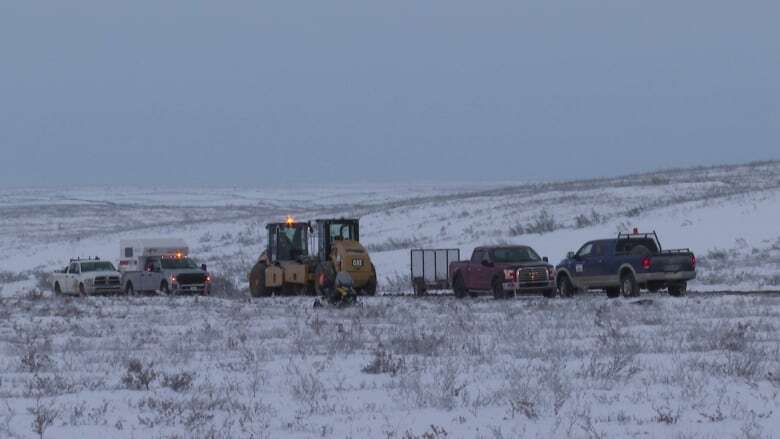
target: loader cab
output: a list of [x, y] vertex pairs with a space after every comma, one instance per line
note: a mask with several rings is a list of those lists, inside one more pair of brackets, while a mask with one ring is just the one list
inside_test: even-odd
[[309, 256], [309, 232], [310, 226], [306, 223], [285, 222], [287, 223], [271, 223], [267, 225], [268, 239], [267, 253], [269, 262], [290, 261], [294, 261], [301, 260]]
[[316, 220], [318, 253], [319, 259], [324, 262], [329, 260], [334, 243], [342, 242], [346, 241], [359, 242], [359, 221], [356, 219], [329, 219], [325, 220]]

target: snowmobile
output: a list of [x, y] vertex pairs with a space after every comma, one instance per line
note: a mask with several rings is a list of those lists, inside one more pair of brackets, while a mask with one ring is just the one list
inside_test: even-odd
[[354, 288], [353, 280], [350, 274], [346, 272], [339, 272], [333, 281], [330, 281], [327, 276], [321, 275], [319, 280], [321, 288], [322, 297], [316, 299], [314, 303], [314, 308], [322, 307], [326, 304], [337, 307], [346, 307], [357, 303], [357, 294]]

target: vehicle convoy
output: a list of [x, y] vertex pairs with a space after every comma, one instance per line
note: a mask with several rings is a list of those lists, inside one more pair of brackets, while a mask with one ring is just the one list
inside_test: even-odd
[[[273, 294], [283, 294], [316, 293], [322, 295], [327, 286], [334, 285], [338, 273], [347, 273], [352, 279], [351, 285], [357, 292], [368, 295], [375, 295], [377, 282], [376, 272], [368, 253], [359, 241], [359, 221], [355, 219], [318, 219], [312, 223], [296, 222], [291, 217], [284, 223], [269, 223], [266, 227], [268, 236], [266, 248], [248, 275], [251, 293], [253, 297], [269, 296]], [[310, 253], [310, 249], [316, 249], [316, 254]]]
[[606, 239], [587, 242], [576, 252], [569, 252], [566, 258], [556, 267], [557, 273], [556, 281], [562, 295], [571, 295], [578, 291], [597, 289], [605, 290], [609, 298], [614, 298], [622, 294], [626, 297], [638, 296], [642, 288], [654, 292], [666, 288], [671, 296], [685, 296], [688, 281], [696, 278], [696, 256], [688, 249], [663, 250], [656, 233], [640, 233], [635, 228], [633, 233], [619, 233], [617, 239]]
[[506, 298], [521, 293], [540, 293], [547, 297], [553, 297], [556, 291], [554, 267], [548, 263], [548, 259], [540, 257], [530, 246], [493, 246], [475, 248], [469, 261], [450, 262], [449, 271], [450, 284], [456, 297], [462, 298], [469, 294], [473, 296], [481, 292], [491, 292], [496, 299]]
[[76, 294], [83, 295], [105, 293], [117, 293], [121, 292], [120, 274], [111, 262], [103, 261], [96, 257], [85, 259], [71, 259], [69, 265], [63, 269], [55, 272], [49, 277], [55, 294]]
[[142, 239], [120, 241], [120, 256], [119, 269], [122, 274], [121, 283], [124, 292], [130, 295], [141, 292], [158, 292], [163, 294], [190, 293], [205, 295], [209, 294], [211, 279], [205, 264], [199, 266], [188, 256], [189, 250], [185, 242], [180, 239]]

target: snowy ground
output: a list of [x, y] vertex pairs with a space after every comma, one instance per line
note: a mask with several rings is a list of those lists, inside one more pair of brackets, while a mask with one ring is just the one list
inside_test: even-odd
[[34, 295], [0, 300], [0, 437], [37, 437], [36, 430], [49, 438], [429, 438], [638, 437], [657, 438], [774, 438], [780, 429], [780, 295], [766, 294], [745, 296], [695, 295], [681, 300], [653, 294], [646, 303], [588, 295], [574, 299], [460, 300], [450, 297], [365, 299], [362, 306], [346, 309], [312, 309], [310, 298], [275, 298], [247, 301], [218, 298], [68, 298]]
[[[269, 189], [157, 188], [0, 189], [0, 438], [23, 437], [69, 438], [267, 438], [286, 437], [385, 438], [652, 437], [662, 438], [775, 437], [780, 428], [780, 296], [767, 291], [780, 290], [780, 161], [736, 166], [674, 170], [596, 180], [531, 183], [314, 187]], [[380, 293], [409, 292], [409, 249], [413, 247], [459, 247], [466, 256], [474, 246], [495, 243], [528, 243], [555, 262], [590, 239], [609, 237], [632, 228], [657, 230], [665, 247], [690, 247], [699, 258], [699, 277], [690, 288], [704, 293], [680, 299], [648, 294], [649, 303], [608, 299], [596, 294], [569, 299], [523, 298], [509, 301], [382, 297], [364, 299], [363, 306], [345, 310], [311, 309], [311, 298], [246, 299], [246, 275], [264, 245], [264, 223], [283, 219], [288, 213], [302, 219], [336, 216], [360, 216], [363, 242], [370, 250], [380, 277]], [[194, 256], [216, 274], [216, 298], [94, 297], [84, 299], [53, 297], [44, 283], [47, 272], [65, 265], [69, 257], [98, 255], [116, 261], [120, 238], [181, 237], [188, 241]], [[718, 295], [707, 291], [766, 291], [747, 295]]]

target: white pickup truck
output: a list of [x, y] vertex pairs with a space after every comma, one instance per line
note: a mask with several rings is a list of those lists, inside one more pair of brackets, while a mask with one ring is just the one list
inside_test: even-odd
[[210, 291], [211, 278], [205, 264], [200, 266], [188, 256], [189, 250], [187, 245], [182, 239], [138, 239], [120, 241], [120, 251], [119, 268], [122, 276], [121, 283], [124, 292], [128, 295], [132, 295], [143, 292], [148, 293], [155, 292], [165, 294], [193, 294], [208, 295]]
[[49, 277], [55, 294], [75, 294], [84, 295], [100, 293], [121, 293], [121, 275], [111, 262], [91, 258], [89, 259], [71, 259], [70, 264], [63, 269], [55, 272]]

